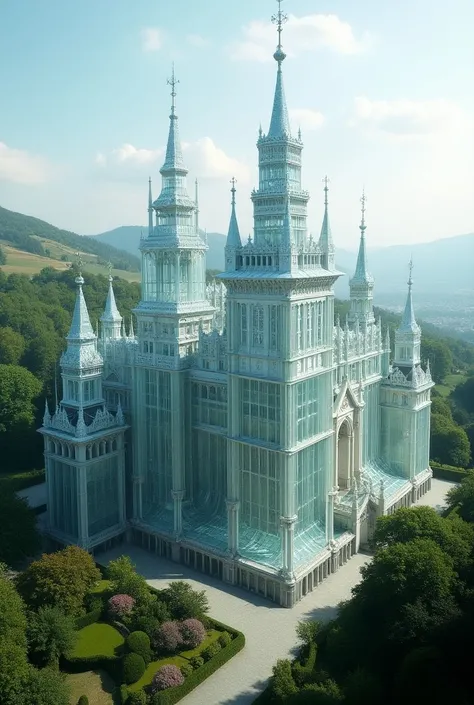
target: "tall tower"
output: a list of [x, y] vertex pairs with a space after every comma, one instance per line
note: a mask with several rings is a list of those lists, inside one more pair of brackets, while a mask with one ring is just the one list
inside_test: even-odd
[[431, 390], [434, 386], [428, 365], [425, 371], [421, 368], [420, 359], [421, 331], [415, 319], [412, 296], [412, 261], [409, 268], [408, 291], [405, 308], [400, 325], [395, 333], [395, 353], [392, 367], [382, 387], [382, 453], [386, 460], [399, 475], [411, 479], [415, 486], [427, 478], [423, 475], [432, 475], [429, 466], [429, 454]]
[[297, 598], [295, 594], [296, 575], [301, 565], [307, 564], [333, 539], [333, 434], [332, 405], [334, 284], [340, 272], [321, 267], [321, 252], [318, 244], [308, 237], [306, 223], [308, 193], [301, 188], [301, 139], [291, 135], [283, 86], [282, 65], [285, 57], [280, 40], [285, 18], [280, 8], [274, 19], [278, 30], [278, 47], [273, 55], [278, 67], [270, 128], [266, 136], [261, 130], [257, 144], [259, 155], [259, 188], [252, 192], [254, 211], [254, 239], [239, 247], [232, 215], [226, 254], [226, 272], [221, 275], [227, 287], [228, 387], [228, 499], [229, 553], [267, 566], [280, 574], [280, 594], [273, 597], [283, 605], [291, 606]]
[[125, 532], [125, 496], [124, 434], [126, 430], [121, 407], [114, 416], [106, 409], [102, 391], [103, 360], [97, 349], [97, 339], [92, 328], [82, 288], [84, 280], [81, 274], [76, 278], [77, 294], [71, 327], [67, 339], [67, 348], [61, 358], [63, 393], [59, 406], [51, 416], [46, 406], [41, 432], [45, 439], [45, 461], [48, 496], [48, 530], [51, 537], [60, 544], [76, 543], [89, 549]]
[[161, 169], [162, 187], [160, 195], [153, 202], [149, 182], [149, 227], [147, 237], [139, 243], [142, 254], [142, 298], [135, 312], [138, 324], [138, 350], [133, 382], [134, 430], [134, 518], [136, 522], [157, 521], [165, 532], [179, 538], [182, 530], [182, 503], [185, 491], [186, 458], [185, 417], [185, 378], [197, 349], [200, 330], [210, 331], [213, 310], [206, 300], [206, 271], [205, 254], [207, 247], [197, 231], [196, 204], [188, 195], [186, 184], [187, 169], [184, 165], [179, 136], [175, 102], [177, 81], [173, 68], [172, 76], [168, 83], [171, 87], [171, 114], [165, 161]]
[[351, 322], [358, 320], [361, 325], [366, 326], [375, 322], [373, 310], [373, 294], [374, 280], [372, 276], [368, 271], [367, 266], [366, 246], [365, 237], [366, 226], [365, 222], [366, 200], [365, 193], [363, 193], [361, 198], [362, 210], [360, 229], [361, 234], [356, 268], [354, 276], [350, 280], [350, 312], [349, 317]]

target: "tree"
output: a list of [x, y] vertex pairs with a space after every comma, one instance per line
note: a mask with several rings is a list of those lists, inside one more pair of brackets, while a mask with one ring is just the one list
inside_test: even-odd
[[30, 667], [28, 680], [25, 688], [24, 699], [21, 701], [22, 705], [69, 705], [70, 699], [70, 689], [66, 681], [64, 674], [54, 668], [50, 668], [38, 669]]
[[110, 562], [107, 567], [107, 577], [112, 583], [112, 591], [117, 594], [124, 594], [133, 598], [136, 602], [138, 607], [144, 604], [148, 604], [152, 599], [152, 595], [144, 578], [136, 572], [136, 568], [129, 557], [124, 555]]
[[0, 705], [23, 705], [27, 702], [24, 697], [29, 677], [30, 669], [26, 656], [26, 649], [21, 646], [10, 639], [0, 640]]
[[175, 581], [170, 584], [168, 588], [161, 593], [161, 599], [164, 601], [172, 615], [175, 619], [182, 620], [190, 618], [203, 619], [205, 614], [209, 609], [208, 599], [204, 591], [197, 591], [192, 588], [190, 584], [183, 581]]
[[453, 560], [454, 568], [458, 571], [471, 564], [471, 552], [474, 541], [474, 531], [459, 520], [442, 518], [432, 507], [422, 506], [410, 508], [401, 508], [392, 515], [380, 517], [377, 521], [372, 541], [372, 547], [376, 552], [397, 543], [407, 543], [416, 539], [430, 539], [440, 547]]
[[436, 340], [422, 335], [421, 352], [421, 356], [423, 360], [429, 360], [433, 378], [436, 383], [441, 383], [444, 379], [451, 371], [453, 364], [453, 358], [452, 353], [445, 341]]
[[452, 488], [449, 492], [447, 498], [447, 503], [450, 508], [458, 507], [458, 512], [462, 519], [467, 522], [474, 522], [474, 470], [467, 472], [466, 476], [458, 486]]
[[87, 592], [97, 583], [101, 576], [91, 555], [83, 549], [76, 546], [69, 546], [61, 551], [49, 554], [44, 554], [39, 560], [35, 561], [21, 574], [16, 578], [16, 584], [20, 594], [31, 608], [36, 609], [42, 606], [57, 606], [67, 614], [75, 616], [82, 614], [84, 598]]
[[13, 365], [18, 365], [25, 350], [26, 344], [22, 335], [14, 330], [10, 327], [6, 326], [7, 327], [0, 327], [0, 364]]
[[25, 650], [26, 648], [26, 638], [25, 633], [27, 623], [24, 604], [13, 584], [6, 576], [6, 566], [0, 564], [0, 644], [8, 640], [10, 640]]
[[26, 557], [34, 556], [40, 546], [40, 539], [37, 529], [36, 515], [24, 499], [18, 497], [15, 492], [6, 488], [0, 492], [0, 513], [1, 519], [0, 544], [0, 560], [10, 566], [14, 567]]
[[41, 392], [42, 385], [27, 369], [14, 365], [0, 364], [0, 433], [9, 431], [16, 427], [28, 427], [34, 422], [34, 401]]
[[74, 617], [65, 614], [58, 607], [40, 607], [37, 612], [31, 613], [29, 620], [27, 633], [30, 652], [39, 658], [41, 665], [54, 665], [58, 663], [60, 656], [68, 656], [74, 647], [78, 637]]
[[4, 249], [0, 245], [0, 266], [6, 264], [7, 260], [6, 254]]
[[432, 459], [438, 462], [458, 467], [466, 468], [469, 464], [471, 451], [470, 448], [469, 440], [464, 429], [455, 425], [453, 421], [439, 414], [433, 414], [431, 418], [431, 430], [430, 453]]
[[278, 703], [279, 700], [284, 700], [290, 696], [297, 693], [298, 689], [293, 678], [290, 661], [287, 659], [282, 660], [280, 659], [273, 668], [273, 675], [270, 682], [271, 690]]
[[469, 377], [466, 381], [461, 384], [456, 386], [453, 392], [453, 397], [468, 413], [473, 414], [474, 412], [474, 377]]

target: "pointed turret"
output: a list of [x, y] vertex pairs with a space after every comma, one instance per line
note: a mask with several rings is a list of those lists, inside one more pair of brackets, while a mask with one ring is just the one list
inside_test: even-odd
[[160, 172], [171, 170], [181, 170], [186, 171], [184, 165], [178, 127], [178, 119], [175, 110], [175, 100], [176, 94], [175, 87], [179, 81], [175, 80], [174, 65], [173, 63], [172, 72], [172, 77], [169, 82], [172, 87], [171, 95], [172, 99], [169, 130], [167, 145], [165, 162]]
[[282, 63], [286, 57], [281, 45], [281, 36], [283, 28], [283, 24], [287, 21], [287, 16], [281, 10], [281, 4], [279, 1], [279, 11], [271, 20], [277, 24], [278, 32], [278, 45], [273, 57], [278, 64], [277, 75], [272, 114], [268, 136], [276, 139], [290, 135], [290, 129], [288, 112], [284, 90], [282, 70]]
[[119, 312], [116, 303], [113, 287], [113, 278], [111, 272], [109, 275], [109, 287], [104, 312], [101, 317], [102, 329], [102, 334], [105, 339], [119, 339], [121, 336], [122, 317]]
[[325, 185], [324, 188], [325, 195], [324, 204], [325, 207], [323, 221], [319, 241], [319, 245], [321, 252], [321, 266], [325, 269], [330, 270], [334, 270], [334, 256], [335, 250], [330, 227], [328, 211], [328, 186], [329, 180], [327, 176], [326, 176], [323, 181]]
[[401, 369], [405, 374], [415, 366], [420, 365], [421, 334], [421, 330], [416, 321], [413, 304], [412, 293], [412, 289], [413, 281], [412, 276], [413, 264], [410, 260], [409, 269], [408, 292], [405, 307], [400, 325], [395, 333], [395, 352], [393, 364]]
[[96, 337], [91, 323], [86, 303], [84, 297], [82, 287], [85, 283], [81, 273], [76, 277], [75, 282], [77, 286], [76, 300], [71, 324], [69, 332], [66, 338], [67, 341], [82, 342], [95, 341]]
[[361, 200], [362, 208], [362, 212], [360, 228], [360, 239], [358, 255], [355, 273], [349, 282], [351, 307], [350, 310], [350, 319], [352, 323], [357, 319], [366, 326], [375, 322], [373, 310], [373, 292], [374, 280], [372, 276], [368, 271], [367, 264], [365, 233], [366, 229], [365, 216], [365, 210], [366, 198], [364, 191]]
[[232, 185], [231, 192], [232, 196], [231, 201], [231, 213], [226, 243], [226, 248], [232, 249], [236, 249], [242, 246], [240, 233], [236, 215], [235, 205], [236, 205], [235, 197], [236, 189], [235, 187], [236, 179], [233, 177], [231, 181]]

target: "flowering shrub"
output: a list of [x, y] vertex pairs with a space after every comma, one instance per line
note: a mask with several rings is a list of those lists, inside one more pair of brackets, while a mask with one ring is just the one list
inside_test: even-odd
[[182, 643], [182, 640], [180, 628], [180, 623], [169, 621], [163, 623], [155, 633], [154, 642], [155, 647], [160, 651], [170, 653], [174, 653]]
[[168, 664], [161, 667], [154, 676], [152, 683], [152, 693], [181, 685], [184, 683], [184, 677], [180, 670], [176, 665]]
[[122, 617], [131, 613], [135, 605], [135, 601], [133, 597], [125, 594], [118, 594], [111, 597], [108, 601], [108, 609], [110, 614], [115, 617]]
[[181, 640], [183, 645], [192, 649], [195, 648], [202, 643], [206, 636], [206, 631], [204, 625], [199, 620], [190, 618], [183, 621], [180, 625]]

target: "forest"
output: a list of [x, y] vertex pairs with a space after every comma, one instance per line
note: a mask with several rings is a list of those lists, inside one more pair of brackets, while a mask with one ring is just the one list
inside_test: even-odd
[[[25, 275], [13, 274], [7, 275], [0, 269], [0, 451], [2, 459], [2, 473], [43, 468], [42, 451], [42, 437], [34, 430], [41, 425], [45, 398], [54, 404], [56, 382], [60, 392], [59, 358], [64, 347], [74, 305], [76, 288], [74, 281], [77, 271], [74, 265], [70, 270], [60, 272], [48, 267], [31, 278]], [[432, 459], [440, 463], [465, 468], [469, 467], [474, 453], [474, 346], [466, 342], [440, 336], [435, 326], [423, 326], [422, 359], [429, 359], [433, 376], [438, 386], [433, 390], [432, 425]], [[94, 328], [103, 311], [107, 293], [108, 281], [106, 275], [94, 275], [85, 273], [84, 293]], [[116, 278], [114, 284], [117, 304], [128, 328], [132, 309], [137, 305], [140, 295], [140, 285]], [[378, 308], [375, 315], [381, 316], [383, 326], [390, 326], [392, 345], [399, 317]], [[441, 383], [454, 374], [462, 382], [451, 391]], [[348, 302], [337, 302], [336, 313], [343, 320], [348, 308]]]

